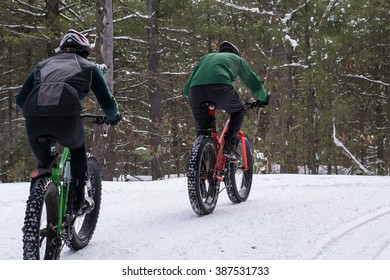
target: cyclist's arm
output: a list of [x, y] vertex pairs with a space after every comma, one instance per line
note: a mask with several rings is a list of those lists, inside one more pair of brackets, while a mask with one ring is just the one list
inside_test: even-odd
[[91, 88], [99, 103], [108, 120], [115, 120], [119, 114], [119, 109], [115, 99], [111, 93], [107, 83], [103, 75], [103, 73], [98, 67], [94, 67], [92, 71], [92, 77]]
[[26, 79], [21, 89], [16, 96], [16, 104], [19, 109], [23, 112], [24, 104], [26, 100], [28, 95], [29, 95], [33, 88], [34, 75], [35, 69], [29, 74], [29, 75]]
[[239, 72], [239, 76], [243, 83], [249, 88], [250, 88], [258, 100], [262, 101], [266, 100], [268, 95], [267, 94], [260, 79], [259, 79], [253, 71], [249, 66], [246, 61], [242, 60], [241, 61], [241, 66]]

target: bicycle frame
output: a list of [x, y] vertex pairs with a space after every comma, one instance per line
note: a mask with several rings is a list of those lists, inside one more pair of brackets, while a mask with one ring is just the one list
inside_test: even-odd
[[70, 170], [65, 170], [65, 173], [63, 177], [64, 182], [62, 182], [61, 177], [63, 173], [66, 163], [70, 158], [70, 150], [64, 146], [64, 149], [60, 159], [59, 164], [57, 164], [58, 153], [55, 146], [55, 140], [48, 140], [50, 145], [52, 159], [48, 167], [48, 171], [50, 171], [50, 177], [53, 182], [56, 186], [59, 192], [59, 207], [58, 212], [57, 231], [57, 235], [60, 236], [62, 229], [62, 225], [63, 221], [64, 213], [66, 213], [67, 203], [69, 191], [69, 186], [70, 182], [66, 182], [67, 178], [70, 178]]
[[[40, 136], [37, 140], [42, 144], [42, 148], [48, 149], [49, 156], [48, 163], [44, 166], [40, 166], [31, 173], [31, 178], [30, 193], [26, 205], [26, 209], [23, 230], [23, 259], [59, 259], [62, 249], [66, 244], [69, 248], [77, 251], [87, 246], [95, 230], [99, 214], [101, 198], [101, 180], [99, 166], [96, 160], [92, 155], [86, 154], [87, 162], [87, 176], [86, 181], [88, 193], [87, 195], [84, 188], [83, 194], [88, 205], [79, 209], [74, 209], [74, 198], [72, 186], [71, 165], [70, 160], [72, 156], [69, 148], [64, 147], [59, 139], [49, 134]], [[108, 124], [103, 116], [97, 115], [81, 115], [81, 118], [91, 118], [94, 124]], [[61, 156], [57, 149], [61, 145], [61, 152]]]
[[[211, 136], [217, 146], [217, 159], [214, 168], [214, 175], [219, 181], [224, 181], [223, 172], [225, 168], [226, 161], [225, 157], [223, 153], [224, 140], [224, 136], [227, 131], [230, 120], [230, 116], [227, 120], [222, 131], [218, 139], [215, 121], [216, 121], [215, 113], [216, 107], [210, 104], [208, 105], [209, 111], [210, 116], [211, 114], [212, 120], [212, 131]], [[238, 135], [239, 139], [240, 137], [241, 144], [244, 169], [248, 170], [249, 168], [247, 160], [246, 147], [245, 137], [243, 132], [239, 130]]]
[[[53, 159], [50, 164], [49, 171], [51, 166], [51, 178], [54, 183], [57, 187], [59, 192], [59, 205], [58, 214], [57, 231], [57, 235], [60, 236], [62, 230], [63, 218], [67, 210], [68, 199], [71, 174], [70, 171], [70, 166], [65, 163], [70, 160], [70, 151], [68, 147], [64, 147], [58, 166], [57, 163], [57, 158], [58, 154], [55, 147], [55, 142], [51, 142], [51, 151]], [[107, 123], [105, 119], [101, 116], [94, 115], [90, 114], [84, 114], [80, 116], [83, 118], [92, 118], [96, 119], [95, 123], [100, 124]], [[63, 174], [63, 181], [60, 179]]]
[[52, 174], [51, 178], [58, 188], [59, 192], [59, 206], [58, 217], [57, 230], [57, 234], [60, 235], [62, 230], [62, 223], [63, 217], [66, 212], [67, 203], [69, 191], [69, 188], [64, 186], [64, 183], [69, 185], [70, 182], [65, 182], [65, 178], [71, 178], [69, 177], [70, 171], [71, 170], [65, 170], [65, 172], [69, 174], [65, 174], [64, 178], [64, 182], [65, 183], [61, 182], [61, 175], [63, 170], [64, 170], [66, 162], [70, 159], [70, 153], [69, 149], [65, 147], [62, 154], [58, 167], [53, 167], [52, 170]]

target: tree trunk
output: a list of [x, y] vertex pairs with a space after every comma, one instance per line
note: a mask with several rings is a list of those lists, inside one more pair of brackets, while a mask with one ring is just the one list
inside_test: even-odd
[[[96, 27], [97, 27], [95, 48], [96, 58], [96, 62], [100, 64], [104, 63], [108, 69], [105, 75], [111, 92], [114, 93], [113, 82], [113, 20], [112, 1], [106, 0], [96, 0]], [[101, 171], [102, 180], [111, 180], [114, 178], [115, 162], [115, 154], [114, 150], [115, 146], [115, 131], [114, 127], [97, 126], [94, 133], [92, 150], [99, 164]], [[100, 106], [96, 100], [96, 111], [99, 112]], [[107, 132], [107, 137], [103, 137], [101, 136]]]
[[[46, 0], [46, 8], [47, 12], [46, 17], [46, 24], [50, 29], [52, 34], [48, 37], [51, 38], [59, 38], [61, 34], [60, 33], [60, 8], [59, 10], [60, 1], [56, 0]], [[58, 42], [55, 40], [48, 40], [47, 43], [47, 56], [49, 57], [55, 54], [55, 50], [58, 46]]]
[[150, 134], [151, 132], [150, 145], [152, 149], [153, 156], [151, 169], [152, 173], [152, 180], [155, 180], [163, 178], [162, 162], [160, 160], [161, 130], [161, 97], [159, 81], [159, 65], [158, 42], [158, 13], [160, 2], [160, 0], [147, 0], [147, 13], [149, 17], [148, 26], [148, 66], [147, 89], [151, 107], [150, 105], [149, 117], [151, 121]]
[[314, 119], [315, 111], [315, 92], [311, 84], [310, 87], [308, 91], [308, 101], [307, 124], [307, 134], [308, 156], [308, 165], [309, 173], [312, 174], [317, 174], [318, 172], [316, 156], [317, 145], [315, 129], [315, 117]]
[[[307, 110], [307, 137], [308, 155], [307, 155], [309, 174], [317, 174], [318, 172], [316, 156], [317, 151], [316, 128], [315, 122], [316, 106], [316, 101], [314, 84], [313, 71], [310, 59], [312, 49], [311, 42], [311, 34], [308, 23], [305, 29], [306, 58], [306, 62], [308, 66], [308, 69], [310, 77], [308, 83], [308, 90], [307, 92], [308, 96], [307, 103], [308, 101]], [[305, 3], [305, 10], [306, 14], [309, 14], [308, 3]]]

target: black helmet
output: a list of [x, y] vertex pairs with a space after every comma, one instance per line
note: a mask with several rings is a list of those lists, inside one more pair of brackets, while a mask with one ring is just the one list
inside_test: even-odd
[[84, 52], [87, 58], [90, 55], [91, 51], [91, 46], [87, 38], [83, 35], [75, 30], [71, 29], [64, 35], [64, 36], [60, 43], [60, 50], [62, 51], [67, 47], [79, 49], [81, 49], [82, 54]]
[[241, 56], [240, 51], [234, 44], [228, 41], [224, 41], [220, 44], [219, 48], [219, 52], [230, 52], [235, 54], [239, 56]]

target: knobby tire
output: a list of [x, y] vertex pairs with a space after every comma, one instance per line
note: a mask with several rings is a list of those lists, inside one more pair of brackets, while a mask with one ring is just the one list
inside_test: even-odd
[[72, 229], [72, 233], [70, 239], [66, 243], [69, 248], [76, 251], [81, 249], [87, 246], [93, 235], [96, 228], [97, 222], [99, 217], [101, 202], [102, 189], [100, 172], [98, 164], [95, 158], [88, 154], [88, 172], [89, 180], [86, 186], [86, 195], [93, 198], [94, 202], [94, 207], [92, 211], [80, 217], [76, 217]]
[[225, 183], [229, 199], [234, 203], [240, 203], [246, 201], [249, 195], [251, 189], [253, 173], [253, 160], [251, 146], [249, 141], [245, 136], [246, 152], [247, 158], [248, 170], [245, 170], [242, 156], [241, 140], [237, 148], [237, 150], [241, 156], [240, 160], [236, 162], [227, 162], [227, 173], [225, 179]]
[[200, 215], [206, 215], [212, 213], [215, 209], [219, 193], [219, 186], [220, 182], [213, 175], [214, 168], [217, 157], [217, 148], [215, 143], [210, 136], [202, 135], [197, 137], [192, 147], [189, 159], [188, 174], [187, 178], [188, 192], [190, 203], [194, 212]]
[[41, 259], [50, 260], [54, 260], [58, 258], [59, 252], [58, 242], [56, 231], [58, 216], [58, 190], [57, 188], [50, 178], [43, 177], [36, 180], [30, 187], [30, 193], [26, 205], [26, 209], [23, 230], [23, 259], [28, 260], [37, 260]]

